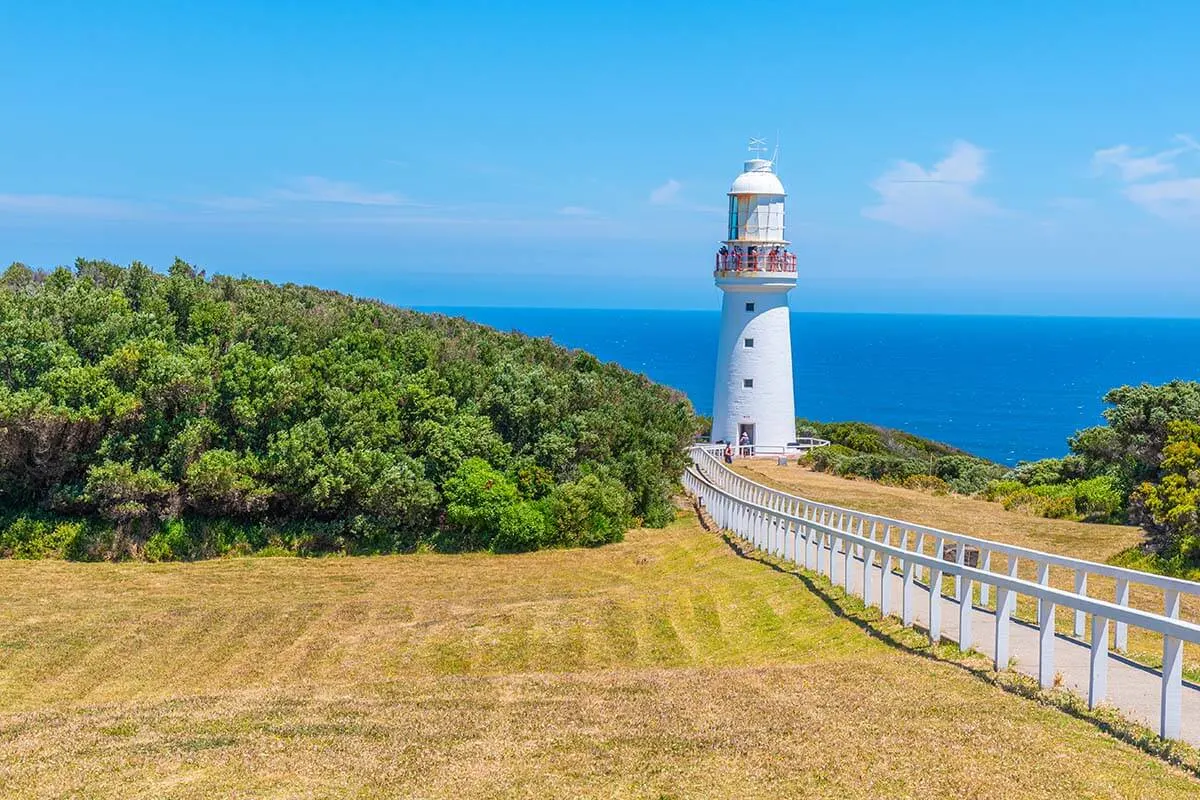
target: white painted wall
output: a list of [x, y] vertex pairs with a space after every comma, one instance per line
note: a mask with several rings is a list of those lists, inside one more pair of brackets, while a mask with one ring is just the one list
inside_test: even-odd
[[[724, 291], [715, 383], [712, 441], [737, 442], [740, 423], [755, 424], [755, 445], [783, 446], [795, 440], [795, 413], [789, 315], [787, 292], [794, 284], [794, 280], [771, 278], [758, 281], [734, 280], [717, 282]], [[753, 388], [743, 388], [744, 378], [753, 378]], [[755, 304], [753, 313], [745, 311], [747, 301]], [[754, 339], [754, 347], [745, 347], [745, 338]]]

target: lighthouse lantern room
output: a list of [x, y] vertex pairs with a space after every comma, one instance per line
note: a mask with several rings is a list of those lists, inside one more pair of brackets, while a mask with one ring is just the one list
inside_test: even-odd
[[[784, 238], [784, 187], [774, 171], [774, 162], [757, 156], [745, 162], [744, 170], [734, 181], [728, 193], [729, 213], [727, 237], [717, 251], [714, 278], [723, 295], [714, 397], [712, 441], [784, 448], [795, 440], [795, 418], [788, 293], [796, 284], [796, 258], [788, 249], [789, 242]], [[762, 141], [753, 140], [752, 150]]]

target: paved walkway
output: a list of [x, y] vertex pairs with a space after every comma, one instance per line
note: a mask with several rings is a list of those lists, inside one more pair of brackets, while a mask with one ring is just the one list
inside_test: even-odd
[[[1109, 653], [1106, 701], [1128, 718], [1143, 724], [1154, 731], [1158, 731], [1161, 677], [1159, 672], [1135, 664]], [[1090, 645], [1065, 636], [1055, 635], [1053, 644], [1055, 672], [1061, 674], [1063, 685], [1086, 699], [1090, 674]], [[1039, 669], [1039, 630], [1034, 626], [1014, 620], [1010, 626], [1010, 654], [1015, 660], [1014, 669], [1037, 678]], [[1200, 688], [1185, 681], [1182, 687], [1181, 740], [1200, 747]], [[992, 612], [975, 606], [972, 611], [971, 630], [974, 649], [994, 658], [995, 652], [995, 618]], [[959, 643], [959, 603], [943, 595], [941, 602], [942, 638]], [[914, 588], [915, 623], [927, 631], [929, 623], [929, 592], [918, 583]], [[891, 613], [900, 615], [903, 586], [902, 577], [892, 572], [890, 576]], [[863, 562], [856, 558], [850, 569], [850, 592], [862, 598]], [[872, 589], [875, 606], [879, 604], [881, 568], [875, 564], [872, 568]], [[842, 554], [834, 556], [834, 583], [841, 586], [844, 570]]]

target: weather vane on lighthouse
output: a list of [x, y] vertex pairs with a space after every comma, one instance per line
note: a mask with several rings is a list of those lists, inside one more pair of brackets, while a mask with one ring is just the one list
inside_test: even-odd
[[784, 238], [784, 187], [774, 171], [774, 162], [761, 157], [767, 150], [765, 139], [751, 138], [749, 148], [754, 157], [744, 163], [744, 170], [734, 181], [728, 193], [729, 207], [727, 236], [717, 252], [714, 279], [723, 296], [713, 409], [712, 441], [730, 442], [745, 447], [756, 445], [785, 448], [795, 440], [795, 415], [788, 293], [797, 284], [796, 257], [788, 249], [789, 242]]

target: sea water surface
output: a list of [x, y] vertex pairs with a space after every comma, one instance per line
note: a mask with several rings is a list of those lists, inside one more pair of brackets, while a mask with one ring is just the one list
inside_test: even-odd
[[[824, 421], [859, 420], [906, 430], [1007, 464], [1066, 454], [1068, 437], [1078, 429], [1102, 423], [1103, 396], [1108, 389], [1125, 384], [1160, 383], [1175, 379], [1200, 380], [1200, 319], [963, 316], [791, 313], [796, 408], [798, 416]], [[483, 308], [427, 309], [463, 317], [497, 328], [550, 337], [563, 346], [583, 349], [685, 392], [699, 413], [711, 414], [719, 317], [718, 311], [676, 311]]]

